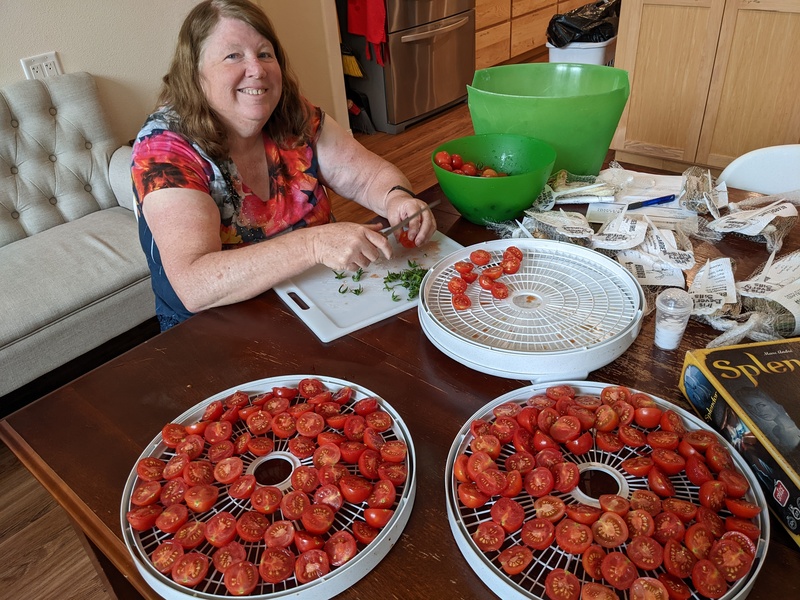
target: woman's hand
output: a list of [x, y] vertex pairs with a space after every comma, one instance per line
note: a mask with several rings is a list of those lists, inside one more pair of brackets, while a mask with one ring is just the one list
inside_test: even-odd
[[[391, 226], [396, 224], [423, 208], [427, 207], [427, 203], [401, 190], [394, 190], [389, 193], [386, 203], [387, 218]], [[417, 247], [421, 246], [431, 239], [436, 230], [436, 223], [435, 218], [430, 210], [425, 210], [408, 223], [408, 238], [413, 241]], [[395, 237], [400, 236], [400, 231], [396, 231]]]
[[312, 253], [316, 262], [334, 270], [356, 271], [360, 268], [365, 269], [378, 259], [382, 258], [391, 259], [393, 251], [392, 246], [386, 237], [379, 232], [381, 228], [381, 224], [371, 224], [363, 225], [346, 222], [329, 224], [306, 229], [306, 233], [311, 236]]

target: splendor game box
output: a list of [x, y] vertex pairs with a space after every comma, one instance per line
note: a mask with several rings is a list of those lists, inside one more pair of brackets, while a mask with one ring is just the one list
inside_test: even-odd
[[722, 434], [746, 459], [759, 481], [772, 511], [800, 546], [800, 416], [800, 337], [784, 340], [687, 351], [680, 381], [681, 390], [700, 417]]

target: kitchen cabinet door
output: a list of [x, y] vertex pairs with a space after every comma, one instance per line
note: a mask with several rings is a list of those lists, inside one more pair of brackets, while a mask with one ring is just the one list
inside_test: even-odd
[[551, 19], [557, 12], [557, 5], [556, 0], [512, 0], [511, 43], [511, 57], [520, 55], [542, 46], [547, 42], [546, 35], [547, 28]]
[[480, 69], [492, 66], [508, 60], [510, 56], [510, 32], [511, 0], [476, 0], [476, 61], [475, 68]]
[[663, 167], [675, 162], [692, 163], [696, 155], [710, 86], [725, 0], [625, 0], [622, 6], [614, 66], [629, 71], [631, 94], [612, 143], [612, 147], [618, 151], [617, 159]]
[[719, 42], [696, 159], [701, 164], [722, 168], [741, 154], [760, 147], [800, 142], [800, 16], [800, 3], [796, 0], [761, 0], [757, 2], [742, 0], [727, 0]]

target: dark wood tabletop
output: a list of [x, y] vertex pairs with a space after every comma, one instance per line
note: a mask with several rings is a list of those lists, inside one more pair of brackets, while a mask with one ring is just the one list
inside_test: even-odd
[[[322, 343], [272, 291], [252, 300], [201, 313], [0, 421], [0, 437], [65, 509], [98, 553], [121, 597], [158, 597], [140, 576], [122, 540], [119, 518], [123, 489], [136, 460], [165, 424], [217, 392], [262, 378], [302, 373], [345, 379], [378, 393], [403, 417], [416, 448], [417, 486], [415, 505], [400, 539], [374, 570], [340, 595], [343, 599], [402, 598], [492, 598], [492, 591], [478, 578], [460, 552], [448, 525], [443, 480], [447, 455], [458, 431], [477, 410], [501, 395], [531, 383], [481, 373], [457, 363], [433, 346], [422, 332], [416, 310], [407, 311], [329, 343]], [[590, 374], [589, 380], [626, 385], [650, 393], [690, 410], [677, 385], [686, 349], [703, 347], [719, 333], [692, 320], [678, 350], [669, 352], [655, 348], [653, 314], [649, 314], [632, 346], [614, 362]], [[770, 549], [749, 598], [769, 600], [799, 597], [800, 550], [773, 518]], [[764, 245], [731, 236], [716, 244], [694, 241], [698, 266], [708, 258], [730, 256], [736, 258], [739, 277], [748, 274], [769, 257]], [[443, 200], [435, 212], [440, 232], [466, 246], [496, 237], [491, 231], [462, 220], [437, 186], [421, 194], [426, 201]], [[800, 232], [793, 230], [784, 244], [784, 252], [800, 248]]]

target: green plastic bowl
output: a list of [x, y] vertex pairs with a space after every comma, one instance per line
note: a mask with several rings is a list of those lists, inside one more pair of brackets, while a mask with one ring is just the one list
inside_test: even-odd
[[472, 85], [467, 87], [469, 108], [475, 133], [515, 133], [535, 137], [552, 145], [557, 154], [554, 172], [563, 169], [578, 175], [597, 175], [601, 169], [630, 92], [628, 72], [617, 68], [595, 65], [564, 63], [526, 63], [493, 67], [476, 71]]
[[[436, 176], [443, 192], [464, 218], [475, 224], [484, 225], [488, 222], [501, 222], [519, 217], [525, 209], [529, 208], [540, 194], [552, 171], [556, 156], [555, 150], [548, 144], [532, 137], [513, 134], [483, 134], [454, 139], [439, 146], [430, 156]], [[441, 168], [433, 161], [436, 153], [443, 150], [461, 155], [464, 161], [470, 161], [509, 174], [505, 177], [478, 177], [454, 173]]]

